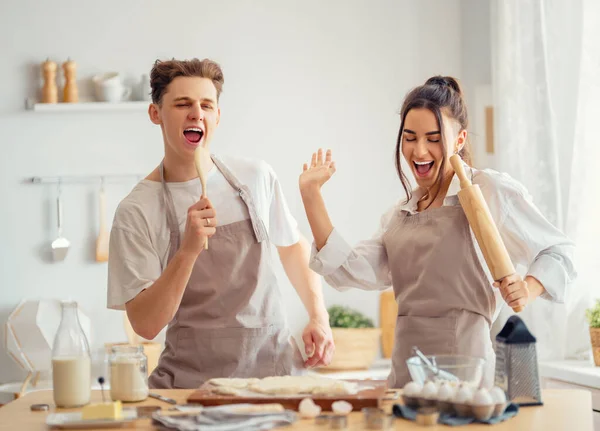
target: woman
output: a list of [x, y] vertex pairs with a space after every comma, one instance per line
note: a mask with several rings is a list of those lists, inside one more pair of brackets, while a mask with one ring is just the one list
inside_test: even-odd
[[[310, 166], [305, 165], [299, 181], [304, 205], [314, 238], [311, 268], [322, 275], [330, 285], [340, 290], [352, 287], [368, 290], [394, 288], [398, 309], [390, 387], [401, 387], [411, 379], [404, 361], [412, 355], [411, 347], [417, 345], [426, 354], [459, 354], [486, 358], [483, 384], [488, 386], [493, 383], [495, 358], [490, 335], [490, 325], [498, 315], [504, 300], [511, 308], [527, 305], [540, 296], [551, 301], [564, 302], [575, 275], [572, 259], [574, 245], [570, 240], [547, 221], [534, 205], [525, 189], [508, 175], [470, 167], [467, 111], [459, 85], [454, 78], [437, 76], [409, 92], [403, 104], [395, 160], [396, 168], [407, 198], [383, 215], [379, 229], [375, 236], [352, 247], [342, 237], [330, 221], [320, 190], [336, 170], [330, 151], [313, 154]], [[525, 279], [515, 273], [503, 279], [501, 284], [493, 281], [456, 195], [461, 188], [448, 159], [456, 152], [460, 155], [473, 183], [479, 185], [514, 264], [527, 268]], [[413, 193], [401, 163], [402, 154], [418, 184]]]

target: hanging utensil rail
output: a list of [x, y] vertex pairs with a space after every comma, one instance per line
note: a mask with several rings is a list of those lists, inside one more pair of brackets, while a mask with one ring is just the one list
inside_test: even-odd
[[112, 183], [125, 182], [133, 180], [138, 181], [145, 176], [141, 174], [108, 174], [106, 175], [93, 175], [71, 176], [38, 176], [30, 177], [25, 180], [26, 183], [39, 184], [57, 184], [55, 183], [68, 184], [93, 183], [100, 182]]

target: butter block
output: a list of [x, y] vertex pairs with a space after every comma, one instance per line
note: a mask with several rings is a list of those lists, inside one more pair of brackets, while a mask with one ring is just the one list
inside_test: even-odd
[[90, 404], [85, 406], [82, 410], [82, 420], [107, 419], [111, 419], [115, 420], [123, 418], [122, 409], [122, 404], [119, 400], [114, 402], [100, 403]]

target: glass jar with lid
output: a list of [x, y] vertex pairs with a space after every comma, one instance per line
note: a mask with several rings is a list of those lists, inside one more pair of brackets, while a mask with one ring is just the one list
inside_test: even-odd
[[117, 345], [112, 347], [109, 359], [110, 379], [110, 393], [113, 401], [134, 402], [145, 400], [148, 396], [147, 358], [141, 345]]

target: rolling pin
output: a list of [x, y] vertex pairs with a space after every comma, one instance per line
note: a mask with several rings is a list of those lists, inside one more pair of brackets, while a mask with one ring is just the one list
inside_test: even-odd
[[[481, 192], [479, 185], [471, 183], [465, 173], [462, 161], [459, 155], [456, 154], [450, 157], [450, 162], [454, 170], [460, 181], [460, 186], [461, 190], [457, 194], [462, 207], [489, 269], [495, 281], [499, 282], [505, 277], [515, 273], [515, 269], [495, 223]], [[522, 311], [523, 307], [519, 306], [512, 309], [517, 313]]]
[[[206, 176], [204, 171], [203, 171], [201, 162], [202, 160], [202, 152], [207, 150], [199, 146], [195, 149], [194, 156], [194, 160], [197, 172], [201, 183], [202, 189], [202, 196], [206, 198]], [[204, 246], [205, 250], [208, 250], [208, 238], [206, 238]]]

